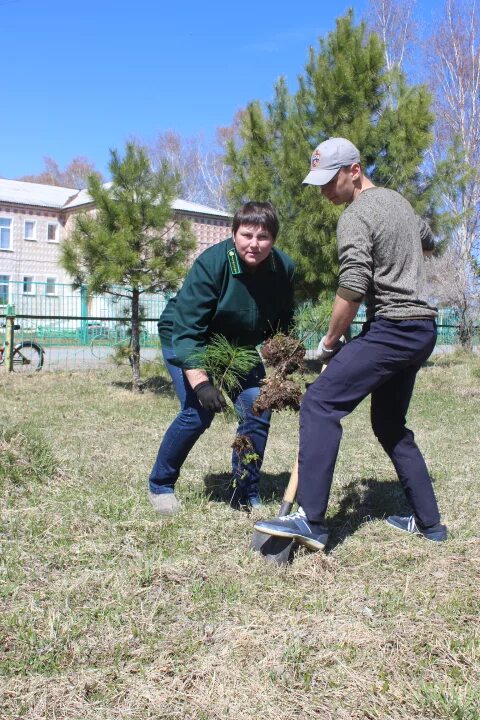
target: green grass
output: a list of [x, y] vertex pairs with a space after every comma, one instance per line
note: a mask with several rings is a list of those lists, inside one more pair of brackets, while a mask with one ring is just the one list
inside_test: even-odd
[[[0, 715], [2, 719], [54, 720], [224, 720], [308, 720], [478, 720], [480, 713], [479, 561], [478, 516], [479, 501], [480, 363], [466, 354], [436, 359], [421, 371], [408, 420], [427, 459], [451, 540], [441, 546], [395, 532], [382, 521], [385, 514], [406, 508], [391, 466], [369, 430], [367, 401], [347, 420], [330, 505], [331, 544], [326, 554], [301, 552], [287, 569], [273, 568], [248, 550], [253, 521], [248, 515], [234, 512], [219, 500], [228, 472], [234, 426], [218, 417], [190, 454], [177, 489], [185, 509], [173, 519], [159, 520], [147, 502], [146, 483], [162, 434], [178, 408], [166, 377], [152, 377], [142, 397], [130, 393], [128, 371], [117, 369], [93, 373], [41, 373], [31, 377], [0, 375], [3, 396], [0, 438], [1, 535], [0, 600]], [[265, 464], [262, 491], [268, 503], [265, 515], [275, 514], [296, 453], [297, 417], [282, 413], [274, 418]]]

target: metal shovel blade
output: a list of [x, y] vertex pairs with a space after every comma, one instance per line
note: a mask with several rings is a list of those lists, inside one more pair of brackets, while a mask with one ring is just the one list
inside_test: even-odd
[[259, 532], [255, 531], [251, 541], [250, 548], [259, 553], [264, 557], [267, 562], [273, 563], [279, 565], [285, 565], [292, 561], [295, 548], [297, 544], [295, 540], [277, 537]]
[[[264, 557], [267, 562], [271, 562], [281, 566], [289, 563], [293, 557], [294, 550], [297, 545], [296, 541], [292, 539], [278, 537], [263, 533], [255, 530], [251, 541], [250, 548], [259, 553]], [[284, 516], [290, 513], [296, 494], [298, 482], [298, 456], [297, 456], [283, 499], [278, 516]]]

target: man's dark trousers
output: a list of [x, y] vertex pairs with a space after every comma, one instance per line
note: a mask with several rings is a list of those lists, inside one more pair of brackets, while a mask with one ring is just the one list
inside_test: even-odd
[[377, 318], [364, 324], [361, 333], [337, 353], [329, 363], [326, 369], [308, 389], [303, 399], [300, 414], [299, 485], [298, 501], [311, 522], [324, 522], [342, 432], [341, 419], [350, 413], [367, 395], [371, 394], [371, 422], [374, 433], [391, 460], [417, 519], [422, 526], [429, 527], [441, 521], [429, 474], [423, 457], [414, 440], [414, 434], [406, 426], [406, 416], [418, 370], [432, 352], [436, 341], [436, 323], [432, 320], [392, 320]]

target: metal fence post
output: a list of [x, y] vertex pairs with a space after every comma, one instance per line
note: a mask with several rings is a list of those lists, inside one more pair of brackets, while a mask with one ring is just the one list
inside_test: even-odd
[[9, 304], [6, 307], [6, 325], [5, 348], [5, 363], [7, 371], [10, 372], [13, 370], [13, 361], [14, 339], [15, 309], [15, 305]]
[[88, 289], [86, 285], [82, 285], [80, 288], [80, 306], [81, 304], [80, 314], [82, 318], [81, 322], [80, 341], [82, 345], [88, 345], [89, 338], [88, 335]]

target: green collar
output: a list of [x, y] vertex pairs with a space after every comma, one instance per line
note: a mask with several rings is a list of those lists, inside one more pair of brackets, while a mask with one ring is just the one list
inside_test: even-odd
[[[227, 257], [229, 265], [230, 272], [232, 276], [237, 276], [243, 274], [243, 270], [241, 264], [241, 262], [234, 246], [229, 250], [227, 252]], [[269, 256], [269, 262], [270, 269], [273, 273], [277, 271], [277, 267], [275, 258], [273, 248]]]

